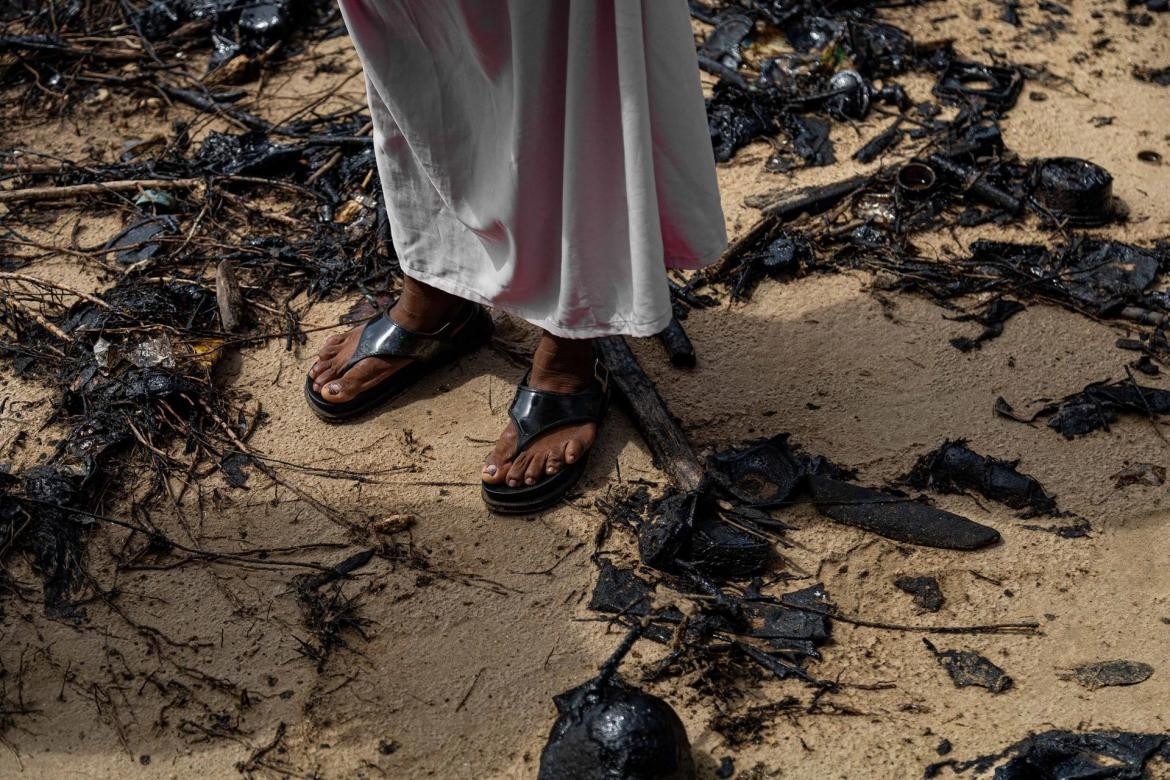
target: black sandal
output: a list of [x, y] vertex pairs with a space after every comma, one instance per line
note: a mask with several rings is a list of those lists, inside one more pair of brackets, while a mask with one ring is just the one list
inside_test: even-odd
[[339, 421], [354, 418], [389, 400], [432, 371], [477, 348], [490, 340], [493, 328], [491, 317], [481, 305], [468, 302], [453, 319], [437, 331], [427, 334], [411, 331], [396, 323], [389, 317], [389, 309], [365, 324], [356, 350], [341, 371], [342, 376], [361, 360], [374, 356], [412, 358], [414, 362], [403, 367], [378, 384], [343, 402], [330, 402], [313, 389], [314, 378], [306, 376], [304, 392], [310, 407], [318, 416], [327, 421]]
[[[607, 409], [610, 397], [608, 371], [598, 360], [594, 368], [595, 381], [585, 391], [569, 394], [535, 389], [528, 386], [528, 374], [518, 388], [508, 412], [518, 431], [517, 447], [509, 460], [513, 460], [542, 434], [561, 427], [590, 422], [600, 425]], [[520, 514], [536, 512], [558, 503], [578, 481], [584, 472], [590, 451], [586, 451], [580, 459], [564, 467], [561, 471], [534, 484], [516, 486], [482, 484], [482, 496], [489, 509], [501, 514]]]

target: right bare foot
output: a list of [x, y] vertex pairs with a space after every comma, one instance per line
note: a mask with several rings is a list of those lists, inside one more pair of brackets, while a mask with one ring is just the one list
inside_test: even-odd
[[[313, 390], [329, 403], [341, 403], [352, 399], [364, 391], [379, 384], [400, 369], [412, 362], [412, 358], [392, 358], [372, 356], [359, 361], [346, 372], [344, 367], [356, 349], [364, 326], [359, 326], [343, 334], [334, 334], [326, 339], [308, 376], [313, 380]], [[453, 318], [463, 303], [461, 299], [405, 276], [402, 294], [388, 313], [392, 321], [411, 331], [418, 333], [433, 333]]]
[[[593, 444], [598, 426], [591, 422], [565, 426], [541, 434], [522, 452], [516, 453], [518, 433], [515, 423], [510, 421], [487, 458], [481, 474], [482, 481], [489, 485], [506, 484], [510, 487], [529, 486], [551, 477], [581, 459]], [[539, 390], [570, 394], [582, 392], [593, 384], [595, 359], [591, 340], [576, 340], [560, 338], [545, 332], [533, 356], [531, 373], [527, 385]]]

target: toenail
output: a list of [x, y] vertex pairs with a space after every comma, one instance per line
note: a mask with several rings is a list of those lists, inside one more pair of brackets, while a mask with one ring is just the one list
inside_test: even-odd
[[493, 464], [489, 464], [484, 467], [484, 472], [490, 476], [494, 476], [497, 472], [497, 466]]
[[518, 483], [517, 480], [513, 479], [509, 479], [507, 484], [511, 487], [516, 487]]
[[553, 474], [555, 471], [555, 467], [551, 465], [547, 466], [546, 471], [549, 474]]
[[532, 485], [536, 482], [535, 478], [531, 477], [527, 477], [524, 482], [528, 485]]
[[337, 383], [332, 383], [327, 386], [327, 391], [331, 394], [339, 394], [341, 391], [341, 386]]

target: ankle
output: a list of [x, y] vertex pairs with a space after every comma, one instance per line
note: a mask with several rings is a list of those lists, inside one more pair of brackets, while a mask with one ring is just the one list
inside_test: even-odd
[[463, 303], [462, 299], [408, 277], [404, 281], [403, 291], [390, 311], [391, 317], [395, 322], [411, 330], [422, 332], [430, 332], [438, 329], [451, 320]]
[[545, 333], [533, 356], [532, 371], [530, 380], [535, 386], [556, 392], [576, 392], [588, 386], [593, 380], [595, 359], [591, 340], [565, 339]]

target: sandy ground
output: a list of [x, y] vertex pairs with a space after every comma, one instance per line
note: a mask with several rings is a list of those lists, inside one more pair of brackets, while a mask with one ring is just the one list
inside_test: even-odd
[[[242, 771], [260, 776], [532, 778], [553, 713], [551, 696], [585, 679], [620, 639], [585, 608], [596, 571], [589, 560], [600, 515], [592, 504], [624, 480], [664, 481], [629, 422], [616, 411], [603, 430], [579, 499], [534, 519], [489, 516], [479, 499], [477, 473], [485, 450], [505, 423], [506, 404], [523, 369], [493, 350], [482, 351], [424, 383], [378, 417], [340, 428], [320, 424], [303, 403], [300, 384], [313, 350], [275, 343], [243, 352], [223, 376], [270, 415], [251, 443], [275, 459], [367, 475], [365, 482], [286, 471], [288, 478], [332, 505], [375, 521], [400, 514], [416, 518], [409, 531], [378, 538], [427, 557], [432, 570], [377, 558], [343, 586], [368, 624], [320, 666], [300, 652], [307, 633], [293, 595], [294, 566], [189, 565], [118, 573], [118, 610], [93, 605], [83, 626], [47, 621], [33, 603], [5, 602], [0, 613], [0, 654], [9, 696], [31, 710], [3, 732], [0, 777], [231, 777]], [[1001, 394], [1017, 405], [1078, 390], [1089, 381], [1120, 376], [1132, 355], [1113, 347], [1124, 328], [1034, 304], [980, 351], [961, 354], [947, 340], [977, 331], [917, 297], [895, 296], [890, 310], [871, 296], [862, 273], [763, 284], [750, 303], [695, 311], [686, 324], [701, 358], [693, 372], [671, 369], [655, 341], [634, 348], [700, 451], [786, 430], [808, 450], [856, 467], [868, 483], [894, 478], [944, 439], [966, 437], [977, 451], [1014, 459], [1095, 529], [1089, 539], [1066, 539], [1035, 530], [997, 504], [940, 495], [938, 505], [998, 528], [1004, 543], [974, 554], [905, 546], [832, 523], [799, 505], [783, 515], [794, 527], [792, 565], [823, 582], [844, 613], [897, 623], [944, 625], [1037, 620], [1040, 636], [937, 636], [939, 648], [982, 651], [1015, 678], [1012, 690], [955, 689], [916, 633], [837, 625], [815, 673], [851, 684], [891, 684], [881, 691], [843, 687], [810, 712], [774, 716], [761, 732], [734, 746], [711, 727], [716, 708], [683, 678], [653, 687], [681, 712], [705, 778], [726, 755], [750, 778], [919, 777], [945, 737], [959, 759], [996, 751], [1032, 732], [1055, 727], [1170, 731], [1170, 602], [1169, 510], [1164, 487], [1115, 488], [1111, 475], [1130, 462], [1170, 465], [1170, 451], [1147, 420], [1131, 420], [1075, 441], [993, 416], [991, 403]], [[922, 40], [953, 35], [971, 56], [997, 51], [1015, 62], [1046, 66], [1060, 80], [1031, 85], [1003, 125], [1008, 144], [1022, 155], [1088, 156], [1111, 170], [1134, 218], [1108, 235], [1141, 242], [1170, 235], [1168, 168], [1136, 161], [1140, 148], [1170, 153], [1170, 89], [1135, 82], [1130, 65], [1170, 65], [1170, 14], [1141, 29], [1119, 19], [1122, 2], [1077, 2], [1060, 35], [1020, 37], [983, 2], [935, 4], [890, 14]], [[210, 549], [325, 544], [310, 559], [337, 562], [365, 544], [257, 473], [243, 491], [210, 476], [175, 509], [155, 507], [153, 521]], [[852, 163], [783, 177], [762, 171], [768, 146], [757, 143], [719, 171], [729, 229], [739, 234], [757, 218], [742, 202], [747, 195], [844, 176]], [[116, 138], [23, 122], [20, 141], [80, 158], [87, 143], [104, 149], [142, 118], [102, 111], [89, 120]], [[1090, 692], [1062, 676], [1075, 664], [1118, 658], [1151, 663], [1155, 674], [1141, 685]], [[54, 436], [35, 424], [47, 411], [35, 406], [0, 417], [0, 447], [23, 428], [30, 441], [2, 455], [20, 465]], [[938, 576], [948, 602], [938, 614], [921, 614], [892, 581], [904, 574]], [[770, 682], [749, 689], [732, 712], [793, 697], [808, 705], [812, 692], [799, 682]], [[265, 86], [278, 101], [332, 87], [340, 77], [293, 72]], [[100, 286], [64, 257], [34, 264], [35, 273]], [[117, 531], [100, 526], [90, 537], [95, 567], [124, 541]], [[841, 160], [874, 133], [869, 126], [835, 131]], [[12, 379], [0, 382], [0, 395], [15, 402], [36, 400], [37, 387]], [[339, 300], [313, 308], [312, 322], [332, 323], [352, 302]], [[501, 339], [531, 345], [531, 328], [503, 320]], [[336, 40], [318, 48], [354, 72], [354, 57]], [[643, 643], [624, 665], [630, 675], [661, 650]], [[86, 224], [90, 243], [116, 229], [100, 216]], [[629, 557], [633, 540], [618, 534], [604, 548]], [[61, 242], [67, 234], [51, 223], [44, 234]], [[1025, 1], [1024, 19], [1046, 18]], [[1111, 126], [1094, 127], [1095, 116], [1115, 116]], [[1094, 49], [1102, 29], [1112, 42]]]

